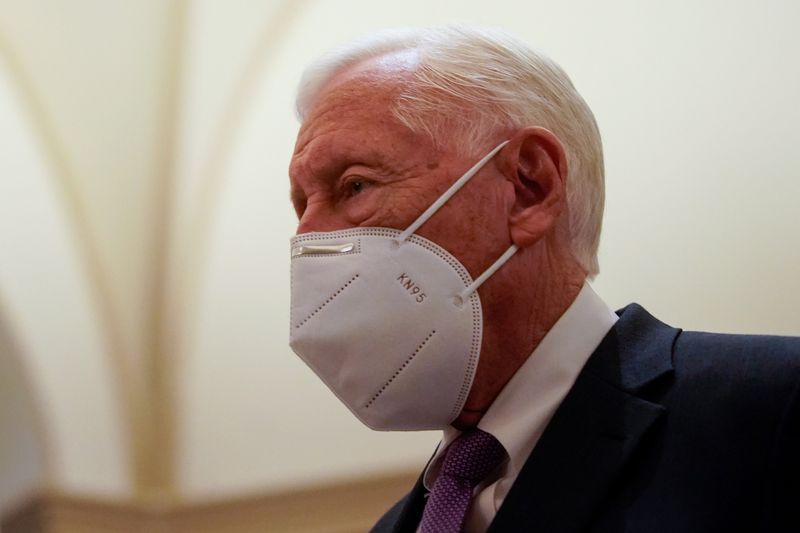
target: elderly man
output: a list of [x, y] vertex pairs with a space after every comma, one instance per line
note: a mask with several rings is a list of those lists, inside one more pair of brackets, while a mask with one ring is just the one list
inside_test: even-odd
[[386, 32], [337, 50], [307, 70], [297, 100], [302, 123], [290, 169], [292, 199], [300, 221], [292, 246], [291, 346], [363, 423], [380, 430], [443, 429], [443, 440], [414, 488], [381, 519], [373, 531], [613, 532], [800, 531], [800, 343], [797, 339], [684, 332], [661, 323], [635, 303], [614, 314], [585, 281], [598, 271], [597, 254], [603, 207], [603, 166], [600, 136], [591, 111], [560, 67], [516, 39], [497, 32], [448, 27]]

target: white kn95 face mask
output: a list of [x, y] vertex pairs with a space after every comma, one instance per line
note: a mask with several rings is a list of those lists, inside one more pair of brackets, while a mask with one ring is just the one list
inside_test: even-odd
[[490, 267], [474, 281], [458, 260], [440, 246], [414, 233], [505, 145], [507, 141], [499, 145], [462, 176], [413, 223], [405, 231], [379, 227], [362, 227], [340, 231], [297, 234], [291, 241], [291, 317], [290, 347], [365, 425], [375, 430], [423, 430], [444, 428], [456, 419], [463, 407], [475, 376], [481, 345], [483, 320], [477, 288], [506, 262], [518, 250], [514, 244]]

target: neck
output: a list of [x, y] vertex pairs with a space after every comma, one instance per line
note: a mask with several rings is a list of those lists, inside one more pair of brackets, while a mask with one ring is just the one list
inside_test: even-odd
[[510, 379], [525, 362], [547, 333], [572, 303], [581, 289], [586, 276], [568, 252], [552, 241], [521, 250], [479, 289], [484, 315], [484, 327], [481, 354], [473, 385], [462, 412], [453, 424], [458, 429], [474, 427]]

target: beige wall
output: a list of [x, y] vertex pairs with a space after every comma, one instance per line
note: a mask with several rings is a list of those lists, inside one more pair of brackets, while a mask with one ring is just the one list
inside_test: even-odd
[[[84, 270], [68, 208], [61, 199], [61, 177], [49, 163], [7, 63], [0, 57], [0, 234], [0, 319], [7, 341], [1, 347], [6, 379], [16, 382], [4, 394], [18, 391], [4, 408], [26, 409], [27, 417], [35, 407], [40, 417], [29, 426], [40, 428], [26, 437], [40, 439], [32, 449], [24, 450], [18, 441], [3, 448], [3, 466], [17, 468], [32, 467], [36, 479], [52, 479], [75, 490], [126, 495], [130, 490], [125, 429], [113, 378], [109, 368], [108, 347], [102, 338], [90, 283]], [[19, 488], [5, 467], [0, 479], [4, 492]], [[43, 466], [19, 459], [30, 454], [42, 457]], [[5, 424], [1, 432], [20, 430]], [[12, 421], [13, 413], [7, 412], [4, 422]], [[26, 402], [23, 392], [33, 400]]]
[[[0, 183], [4, 189], [24, 183], [25, 197], [14, 205], [18, 218], [1, 217], [0, 235], [32, 253], [0, 248], [0, 288], [35, 398], [42, 406], [43, 436], [53, 456], [51, 483], [68, 491], [129, 494], [160, 488], [186, 499], [219, 497], [420, 466], [436, 441], [436, 434], [379, 434], [363, 429], [288, 349], [288, 238], [296, 224], [289, 205], [286, 170], [297, 127], [292, 110], [293, 90], [304, 64], [331, 45], [380, 27], [458, 20], [506, 27], [560, 60], [597, 115], [606, 148], [608, 201], [597, 289], [613, 307], [637, 300], [663, 319], [684, 328], [800, 334], [800, 217], [795, 203], [800, 195], [800, 105], [800, 38], [794, 29], [800, 10], [795, 2], [671, 2], [647, 7], [641, 2], [406, 1], [401, 3], [335, 0], [135, 2], [1, 0], [0, 5], [0, 67], [1, 151], [13, 141], [20, 146], [2, 153]], [[53, 294], [35, 290], [42, 275], [59, 287]], [[48, 325], [60, 335], [37, 336]], [[48, 314], [36, 309], [49, 301]]]

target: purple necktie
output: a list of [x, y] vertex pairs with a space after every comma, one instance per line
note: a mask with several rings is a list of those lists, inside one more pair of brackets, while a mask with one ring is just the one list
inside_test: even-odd
[[420, 533], [460, 533], [472, 496], [473, 489], [490, 473], [495, 469], [506, 455], [504, 448], [497, 439], [490, 434], [478, 429], [474, 429], [464, 433], [451, 444], [446, 452], [441, 469], [428, 498], [420, 525]]

